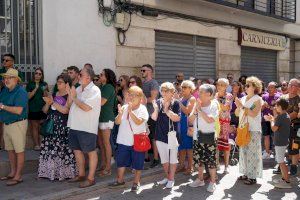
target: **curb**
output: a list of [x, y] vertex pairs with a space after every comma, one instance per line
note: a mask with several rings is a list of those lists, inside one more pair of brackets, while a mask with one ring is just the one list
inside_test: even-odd
[[[115, 178], [114, 176], [113, 179], [111, 179], [103, 181], [95, 182], [97, 183], [93, 186], [86, 188], [81, 189], [77, 187], [72, 189], [70, 189], [60, 192], [54, 194], [50, 194], [38, 197], [32, 198], [30, 199], [33, 200], [58, 200], [67, 198], [75, 195], [79, 195], [84, 193], [91, 192], [98, 190], [98, 189], [107, 187]], [[160, 167], [155, 167], [157, 168], [146, 170], [145, 169], [142, 173], [142, 177], [151, 176], [163, 172], [163, 169]], [[135, 176], [131, 173], [127, 174], [125, 174], [125, 180], [126, 182], [131, 181], [134, 177]]]

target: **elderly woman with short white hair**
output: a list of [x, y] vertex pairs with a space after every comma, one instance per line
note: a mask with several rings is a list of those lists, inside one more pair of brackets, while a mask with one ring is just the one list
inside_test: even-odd
[[[180, 138], [181, 142], [179, 148], [179, 167], [177, 168], [177, 172], [184, 172], [185, 175], [189, 175], [192, 173], [193, 169], [192, 165], [193, 161], [193, 140], [192, 136], [188, 135], [188, 128], [189, 126], [188, 121], [188, 117], [191, 112], [192, 112], [196, 99], [191, 93], [195, 90], [195, 86], [193, 82], [189, 80], [186, 80], [182, 82], [181, 87], [181, 92], [182, 98], [180, 102], [180, 111], [181, 109], [180, 118]], [[188, 159], [188, 164], [186, 168], [185, 169], [185, 164], [186, 156]]]
[[178, 153], [177, 126], [177, 122], [181, 120], [179, 115], [180, 109], [179, 101], [174, 98], [175, 88], [173, 84], [169, 82], [166, 82], [161, 85], [161, 92], [162, 98], [158, 99], [157, 101], [153, 101], [154, 113], [150, 116], [156, 122], [156, 126], [155, 137], [156, 143], [162, 164], [165, 172], [166, 177], [158, 183], [165, 186], [170, 189], [174, 186], [174, 178], [178, 161], [177, 155]]

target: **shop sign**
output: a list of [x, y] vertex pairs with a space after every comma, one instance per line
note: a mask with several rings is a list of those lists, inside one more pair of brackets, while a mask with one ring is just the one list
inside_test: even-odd
[[265, 33], [251, 30], [242, 28], [239, 28], [238, 35], [238, 41], [239, 45], [244, 46], [245, 46], [268, 49], [277, 50], [285, 50], [287, 45], [287, 38], [283, 36]]

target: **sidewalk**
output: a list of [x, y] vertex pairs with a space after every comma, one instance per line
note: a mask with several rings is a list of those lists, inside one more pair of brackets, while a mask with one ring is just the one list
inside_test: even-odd
[[[20, 199], [41, 200], [45, 199], [50, 200], [59, 199], [63, 199], [69, 196], [77, 195], [97, 190], [101, 188], [105, 188], [108, 184], [114, 181], [116, 176], [116, 169], [114, 164], [112, 167], [112, 176], [102, 177], [96, 176], [96, 185], [88, 188], [82, 189], [78, 188], [79, 183], [69, 183], [66, 181], [50, 181], [47, 179], [36, 179], [37, 176], [36, 171], [37, 173], [38, 157], [39, 153], [32, 151], [26, 151], [27, 157], [25, 167], [26, 168], [25, 173], [23, 177], [24, 182], [16, 186], [7, 187], [5, 181], [0, 181], [0, 200], [10, 200], [14, 199], [18, 200]], [[8, 160], [6, 152], [2, 151], [0, 153], [0, 171], [2, 175], [6, 175], [2, 169], [7, 170]], [[159, 166], [153, 169], [145, 170], [141, 173], [143, 177], [150, 176], [161, 173], [163, 168]], [[127, 182], [133, 180], [133, 174], [128, 170], [125, 176]], [[150, 164], [146, 164], [147, 167]]]

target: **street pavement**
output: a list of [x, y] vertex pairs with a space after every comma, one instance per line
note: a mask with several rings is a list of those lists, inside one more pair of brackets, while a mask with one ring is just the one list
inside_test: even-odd
[[286, 200], [300, 199], [300, 180], [299, 175], [291, 178], [293, 186], [293, 189], [275, 189], [272, 183], [272, 179], [281, 177], [278, 175], [274, 176], [272, 172], [274, 165], [274, 159], [264, 161], [264, 166], [263, 179], [258, 179], [258, 184], [249, 186], [244, 185], [242, 181], [237, 181], [238, 173], [238, 166], [234, 166], [230, 167], [228, 175], [222, 175], [223, 165], [218, 173], [219, 180], [216, 191], [212, 194], [208, 193], [206, 190], [207, 185], [199, 188], [191, 188], [187, 185], [197, 177], [195, 172], [192, 177], [181, 174], [176, 175], [175, 187], [171, 190], [167, 189], [163, 186], [158, 186], [156, 182], [163, 179], [164, 175], [161, 167], [143, 171], [143, 175], [141, 187], [137, 194], [130, 192], [133, 175], [128, 169], [126, 176], [126, 184], [125, 188], [113, 189], [108, 189], [108, 184], [114, 181], [116, 169], [113, 169], [114, 174], [109, 177], [101, 178], [97, 177], [97, 184], [92, 187], [84, 189], [79, 189], [77, 184], [71, 184], [66, 182], [50, 181], [43, 179], [36, 180], [36, 174], [29, 174], [24, 176], [24, 183], [13, 187], [9, 187], [5, 186], [5, 182], [0, 182], [0, 200], [26, 199], [35, 200], [40, 200], [44, 199], [51, 200], [57, 199], [70, 200], [83, 200], [87, 199], [92, 200], [113, 200], [126, 199], [130, 200], [139, 199], [147, 200], [166, 199], [211, 199], [215, 200], [220, 199], [232, 199], [236, 200], [257, 199], [261, 200], [266, 199], [288, 199]]

